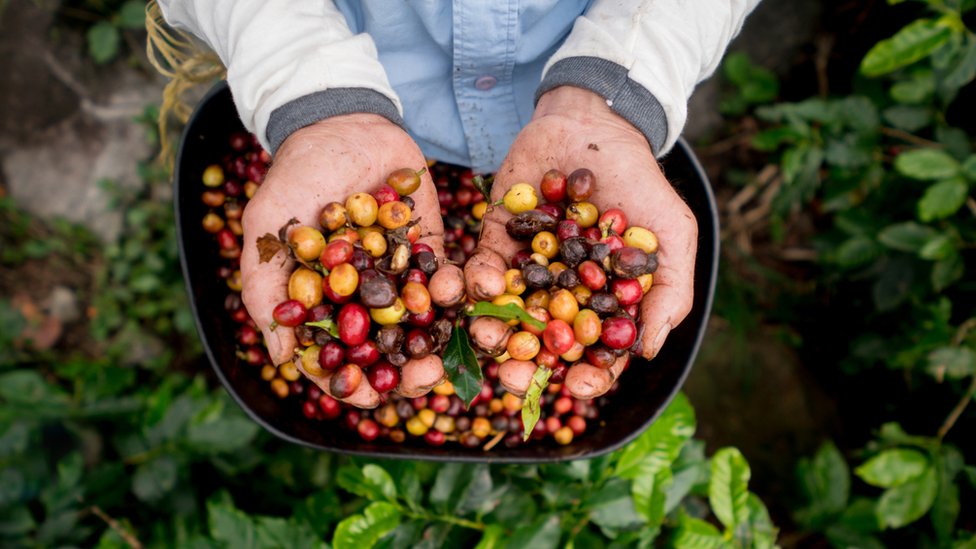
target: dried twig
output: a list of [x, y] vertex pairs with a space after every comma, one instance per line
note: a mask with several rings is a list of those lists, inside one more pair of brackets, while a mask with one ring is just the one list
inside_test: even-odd
[[143, 549], [143, 544], [130, 532], [126, 529], [116, 520], [106, 513], [97, 505], [92, 505], [88, 507], [90, 511], [101, 519], [125, 541], [128, 545], [134, 549]]
[[944, 148], [943, 144], [933, 141], [925, 139], [899, 129], [883, 126], [881, 129], [881, 133], [886, 136], [898, 139], [914, 144], [927, 147], [936, 148]]

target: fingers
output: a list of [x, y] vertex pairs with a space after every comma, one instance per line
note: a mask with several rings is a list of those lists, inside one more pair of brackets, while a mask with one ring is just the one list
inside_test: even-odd
[[419, 189], [410, 195], [415, 204], [413, 219], [419, 219], [421, 234], [418, 241], [429, 245], [439, 259], [444, 257], [443, 237], [444, 233], [443, 220], [440, 213], [440, 207], [435, 186], [428, 171], [421, 178], [421, 185]]
[[524, 397], [531, 383], [534, 373], [538, 369], [538, 365], [533, 361], [509, 359], [502, 363], [499, 367], [498, 372], [500, 384], [509, 392], [519, 397]]
[[609, 369], [602, 369], [586, 363], [581, 362], [569, 368], [564, 384], [574, 398], [588, 400], [601, 396], [609, 390], [629, 362], [629, 353], [617, 358], [617, 359]]
[[[373, 389], [369, 382], [363, 379], [356, 390], [348, 397], [344, 399], [336, 399], [349, 404], [361, 408], [369, 409], [376, 408], [382, 401], [380, 394]], [[332, 371], [324, 370], [322, 375], [312, 375], [301, 366], [300, 362], [296, 362], [297, 367], [307, 378], [311, 380], [325, 393], [333, 396], [330, 388], [330, 384], [333, 373]]]
[[464, 268], [465, 283], [468, 297], [478, 301], [489, 301], [504, 293], [506, 287], [504, 275], [507, 265], [504, 259], [497, 253], [486, 247], [479, 247], [467, 261]]
[[404, 397], [413, 398], [425, 395], [434, 387], [443, 381], [445, 374], [441, 358], [435, 355], [429, 355], [425, 358], [408, 360], [401, 368], [401, 380], [396, 392]]
[[277, 365], [291, 360], [296, 346], [296, 340], [292, 328], [271, 329], [274, 308], [287, 298], [287, 287], [290, 274], [294, 266], [294, 260], [287, 258], [285, 251], [280, 251], [269, 261], [261, 264], [256, 242], [259, 237], [269, 233], [276, 235], [281, 224], [275, 221], [276, 217], [264, 215], [263, 203], [251, 203], [245, 210], [242, 222], [244, 229], [244, 245], [241, 258], [241, 269], [243, 285], [242, 299], [249, 314], [262, 332], [272, 361]]
[[642, 355], [649, 359], [657, 355], [664, 344], [671, 330], [687, 316], [693, 306], [694, 288], [694, 272], [697, 247], [697, 225], [689, 210], [666, 225], [658, 233], [660, 245], [658, 252], [659, 269], [654, 275], [651, 289], [643, 298], [640, 308], [640, 315], [644, 325], [642, 339]]

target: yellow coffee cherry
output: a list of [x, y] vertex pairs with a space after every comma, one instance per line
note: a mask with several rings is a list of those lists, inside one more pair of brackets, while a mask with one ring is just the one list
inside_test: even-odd
[[296, 256], [306, 261], [312, 261], [317, 260], [327, 244], [324, 235], [318, 230], [313, 227], [307, 226], [301, 226], [292, 230], [288, 235], [288, 241]]
[[442, 383], [434, 387], [433, 390], [434, 393], [439, 395], [450, 396], [455, 394], [455, 390], [453, 384], [448, 380], [444, 380]]
[[364, 227], [376, 224], [379, 207], [374, 197], [367, 193], [355, 193], [348, 198], [345, 203], [346, 213], [350, 220], [357, 225]]
[[573, 345], [570, 350], [560, 356], [563, 360], [570, 363], [575, 362], [581, 359], [583, 355], [585, 350], [585, 346], [578, 341], [574, 341]]
[[579, 306], [575, 296], [568, 290], [564, 289], [560, 289], [551, 295], [548, 311], [554, 319], [559, 319], [571, 324], [579, 311]]
[[647, 294], [653, 286], [653, 274], [648, 273], [643, 275], [639, 275], [637, 279], [641, 286], [643, 294]]
[[655, 253], [658, 248], [658, 240], [655, 234], [649, 230], [645, 228], [637, 226], [632, 226], [624, 231], [623, 238], [625, 245], [641, 249], [647, 253]]
[[521, 331], [510, 336], [507, 345], [507, 351], [513, 360], [530, 360], [534, 359], [541, 349], [541, 345], [537, 336], [527, 331]]
[[205, 186], [210, 187], [218, 187], [224, 183], [224, 172], [220, 165], [215, 164], [207, 167], [202, 174], [202, 180]]
[[541, 231], [534, 236], [531, 243], [531, 247], [534, 252], [542, 255], [549, 259], [551, 259], [557, 255], [559, 251], [557, 236], [549, 231]]
[[587, 202], [578, 202], [570, 205], [566, 211], [566, 218], [575, 221], [584, 229], [594, 226], [597, 222], [599, 217], [599, 212], [597, 208], [594, 204]]
[[507, 211], [513, 214], [517, 214], [534, 209], [535, 209], [538, 203], [538, 197], [535, 188], [526, 183], [517, 183], [510, 188], [505, 194], [503, 198], [503, 204]]
[[418, 436], [423, 436], [430, 428], [421, 420], [419, 416], [416, 415], [407, 420], [406, 425], [406, 429], [411, 435]]
[[301, 356], [301, 363], [302, 367], [309, 375], [316, 376], [320, 376], [324, 374], [324, 372], [318, 362], [321, 347], [317, 345], [312, 345], [304, 349]]
[[526, 289], [526, 285], [524, 279], [523, 280], [521, 270], [517, 269], [509, 269], [504, 274], [506, 286], [506, 293], [513, 295], [521, 295]]
[[300, 267], [290, 275], [287, 289], [289, 298], [299, 301], [307, 310], [322, 302], [323, 292], [322, 283], [323, 277], [317, 272], [304, 267]]
[[550, 302], [550, 295], [548, 291], [540, 289], [535, 291], [528, 296], [524, 301], [526, 308], [539, 307], [547, 310]]
[[436, 415], [437, 415], [434, 411], [427, 408], [423, 408], [425, 409], [420, 410], [415, 417], [418, 417], [425, 426], [429, 428], [432, 427], [436, 419]]
[[364, 250], [371, 256], [375, 258], [381, 257], [386, 253], [388, 246], [386, 238], [383, 234], [376, 232], [369, 232], [361, 237], [361, 244]]
[[377, 323], [385, 326], [397, 324], [406, 312], [406, 308], [401, 298], [397, 298], [393, 305], [384, 308], [374, 309], [370, 309], [370, 317]]
[[[522, 309], [525, 309], [524, 301], [517, 295], [503, 294], [492, 300], [493, 305], [504, 306], [513, 303]], [[513, 326], [518, 325], [520, 321], [517, 319], [507, 321], [508, 325]]]
[[511, 393], [506, 392], [502, 398], [503, 405], [506, 410], [510, 412], [516, 412], [521, 410], [523, 402], [523, 399], [518, 397]]
[[281, 364], [278, 368], [278, 372], [281, 376], [285, 380], [290, 382], [298, 380], [301, 375], [294, 363], [290, 361]]
[[482, 220], [487, 210], [488, 204], [486, 201], [482, 201], [475, 204], [472, 208], [472, 216], [478, 220]]
[[598, 341], [602, 332], [602, 323], [596, 312], [590, 309], [582, 309], [576, 316], [573, 322], [574, 333], [576, 341], [586, 346], [592, 345]]

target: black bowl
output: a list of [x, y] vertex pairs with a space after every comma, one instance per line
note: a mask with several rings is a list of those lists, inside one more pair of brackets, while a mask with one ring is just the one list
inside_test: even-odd
[[177, 158], [174, 196], [181, 263], [194, 317], [205, 351], [217, 376], [239, 405], [261, 426], [283, 439], [315, 449], [374, 457], [454, 461], [534, 463], [594, 457], [621, 447], [645, 430], [670, 402], [688, 375], [699, 348], [711, 308], [716, 281], [719, 243], [716, 205], [708, 181], [689, 146], [682, 140], [663, 161], [666, 174], [694, 211], [700, 231], [696, 265], [694, 305], [688, 317], [671, 332], [661, 353], [651, 362], [636, 359], [623, 375], [623, 382], [600, 411], [600, 427], [588, 431], [566, 446], [557, 446], [553, 440], [537, 441], [512, 449], [500, 444], [488, 452], [452, 444], [433, 448], [418, 439], [399, 444], [362, 441], [355, 432], [339, 427], [337, 422], [323, 422], [306, 419], [293, 399], [281, 400], [272, 394], [267, 383], [259, 378], [254, 367], [242, 363], [235, 355], [235, 324], [222, 308], [227, 286], [215, 275], [219, 262], [215, 241], [202, 230], [200, 221], [208, 209], [200, 200], [202, 171], [226, 153], [229, 133], [243, 130], [227, 86], [220, 83], [199, 103], [185, 130]]

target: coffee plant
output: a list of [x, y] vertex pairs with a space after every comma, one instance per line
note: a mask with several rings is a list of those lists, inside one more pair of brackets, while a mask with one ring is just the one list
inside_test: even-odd
[[972, 547], [974, 526], [960, 495], [974, 486], [976, 456], [945, 440], [976, 394], [976, 341], [972, 277], [976, 230], [974, 127], [961, 93], [976, 76], [976, 36], [964, 20], [975, 6], [973, 2], [927, 1], [916, 19], [870, 49], [862, 60], [853, 94], [758, 106], [753, 114], [765, 125], [752, 139], [753, 149], [768, 153], [781, 172], [782, 185], [771, 206], [773, 228], [804, 210], [825, 227], [813, 238], [825, 291], [836, 299], [849, 299], [845, 313], [860, 320], [840, 345], [846, 346], [839, 368], [849, 375], [898, 370], [912, 386], [937, 383], [947, 406], [916, 410], [936, 417], [911, 423], [934, 426], [924, 435], [909, 435], [897, 422], [884, 423], [865, 447], [846, 456], [831, 442], [797, 466], [805, 505], [794, 513], [799, 527], [823, 534], [834, 547], [886, 547], [895, 540], [930, 547]]

